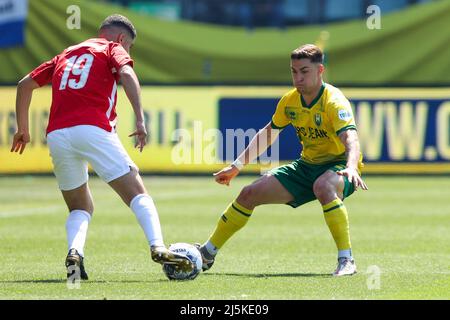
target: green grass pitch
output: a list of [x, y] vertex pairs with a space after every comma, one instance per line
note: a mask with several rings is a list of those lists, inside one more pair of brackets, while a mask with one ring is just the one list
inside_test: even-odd
[[[64, 263], [66, 252], [65, 223], [67, 212], [53, 177], [0, 177], [0, 299], [232, 299], [438, 299], [450, 299], [450, 206], [448, 195], [450, 184], [448, 177], [366, 177], [370, 191], [358, 191], [345, 201], [349, 212], [353, 249], [359, 273], [353, 277], [335, 278], [330, 276], [336, 265], [336, 250], [317, 201], [295, 209], [282, 205], [268, 205], [257, 208], [248, 224], [223, 247], [211, 271], [200, 274], [195, 281], [175, 282], [166, 279], [160, 266], [151, 261], [144, 235], [131, 212], [106, 184], [95, 178], [90, 181], [96, 209], [88, 233], [85, 264], [91, 280], [81, 283], [80, 289], [69, 289], [66, 283]], [[177, 242], [202, 242], [207, 239], [222, 211], [237, 195], [241, 188], [256, 178], [248, 177], [236, 177], [230, 187], [218, 185], [210, 177], [144, 177], [145, 183], [158, 208], [166, 244]]]

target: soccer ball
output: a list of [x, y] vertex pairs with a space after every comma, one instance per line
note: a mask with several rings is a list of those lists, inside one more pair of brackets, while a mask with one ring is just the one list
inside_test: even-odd
[[174, 264], [163, 264], [163, 271], [167, 277], [171, 280], [192, 280], [196, 278], [202, 269], [202, 257], [200, 251], [194, 246], [190, 244], [186, 243], [176, 243], [169, 246], [169, 250], [185, 256], [189, 258], [194, 265], [194, 269], [190, 272], [186, 272], [178, 270], [176, 270]]

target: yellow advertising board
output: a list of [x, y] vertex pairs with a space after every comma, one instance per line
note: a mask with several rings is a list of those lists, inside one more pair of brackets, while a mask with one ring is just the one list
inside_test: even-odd
[[[118, 121], [118, 133], [125, 147], [142, 172], [173, 173], [212, 173], [231, 161], [255, 133], [270, 120], [278, 100], [290, 87], [185, 87], [149, 86], [142, 89], [142, 98], [148, 133], [148, 143], [141, 154], [134, 146], [134, 140], [127, 135], [134, 130], [134, 114], [123, 90], [119, 88], [117, 105]], [[365, 157], [365, 173], [450, 173], [450, 89], [399, 89], [389, 88], [367, 89], [344, 88], [343, 91], [353, 104], [363, 153]], [[30, 110], [30, 124], [31, 142], [22, 155], [11, 153], [10, 148], [16, 124], [14, 108], [15, 100], [15, 87], [0, 87], [0, 173], [52, 173], [52, 164], [46, 144], [45, 133], [51, 100], [51, 87], [35, 89]], [[267, 158], [270, 166], [286, 163], [298, 157], [300, 151], [290, 146], [299, 145], [294, 134], [283, 132], [276, 150]], [[259, 172], [261, 167], [254, 164], [247, 167], [246, 171]]]
[[[210, 172], [220, 169], [224, 162], [214, 157], [215, 151], [214, 137], [217, 125], [217, 104], [220, 97], [228, 95], [259, 96], [278, 96], [284, 93], [284, 88], [272, 88], [268, 90], [261, 90], [255, 87], [237, 88], [232, 89], [227, 87], [143, 87], [142, 92], [142, 98], [148, 134], [148, 143], [141, 154], [134, 146], [134, 139], [127, 137], [134, 129], [134, 115], [133, 110], [123, 90], [119, 88], [117, 103], [118, 122], [117, 131], [124, 146], [141, 171], [146, 172], [172, 173], [183, 172]], [[35, 90], [30, 108], [30, 123], [31, 143], [26, 147], [25, 152], [21, 155], [10, 152], [11, 143], [16, 127], [16, 123], [14, 111], [15, 97], [15, 88], [0, 87], [0, 173], [41, 173], [52, 172], [52, 163], [46, 143], [45, 133], [51, 101], [51, 87], [46, 87]], [[258, 170], [256, 166], [250, 166], [250, 170]], [[204, 153], [209, 152], [209, 157]]]

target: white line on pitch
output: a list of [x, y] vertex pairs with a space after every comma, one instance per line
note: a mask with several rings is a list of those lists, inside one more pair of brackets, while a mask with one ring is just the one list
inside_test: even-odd
[[10, 218], [26, 216], [35, 215], [42, 215], [53, 214], [53, 213], [66, 210], [64, 206], [62, 205], [52, 205], [54, 206], [40, 207], [36, 208], [32, 208], [14, 209], [10, 210], [0, 211], [0, 218]]

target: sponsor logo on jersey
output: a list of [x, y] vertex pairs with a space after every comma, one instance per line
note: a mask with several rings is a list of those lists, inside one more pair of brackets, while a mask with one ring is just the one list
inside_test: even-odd
[[338, 115], [339, 119], [344, 120], [342, 121], [347, 121], [353, 118], [352, 112], [348, 110], [339, 110]]
[[316, 113], [314, 116], [314, 121], [317, 126], [320, 127], [320, 126], [322, 122], [322, 118], [320, 113]]
[[297, 134], [301, 140], [302, 137], [305, 138], [313, 140], [321, 138], [325, 138], [329, 139], [327, 131], [320, 129], [310, 127], [304, 128], [306, 127], [295, 127]]
[[291, 120], [298, 120], [299, 116], [299, 108], [294, 107], [290, 107], [288, 105], [285, 109], [285, 115]]

